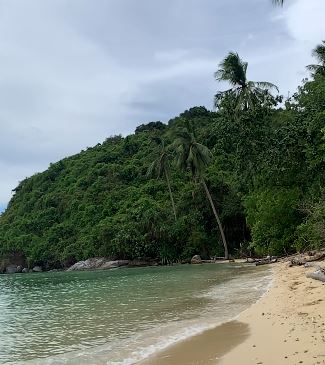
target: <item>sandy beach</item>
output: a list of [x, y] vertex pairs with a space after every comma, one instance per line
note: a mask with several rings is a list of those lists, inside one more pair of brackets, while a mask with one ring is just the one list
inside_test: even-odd
[[265, 365], [300, 364], [325, 364], [325, 283], [307, 278], [306, 273], [315, 269], [311, 268], [297, 267], [288, 268], [288, 262], [274, 265], [274, 277], [271, 287], [263, 297], [235, 320], [179, 343], [142, 362], [141, 365], [233, 365], [237, 364], [246, 365], [261, 364]]

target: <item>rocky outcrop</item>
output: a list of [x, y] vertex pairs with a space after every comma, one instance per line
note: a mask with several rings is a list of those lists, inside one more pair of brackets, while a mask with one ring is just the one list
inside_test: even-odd
[[202, 260], [200, 256], [198, 255], [194, 255], [196, 256], [193, 256], [191, 260], [191, 264], [202, 264]]
[[105, 270], [122, 267], [137, 267], [150, 266], [154, 266], [159, 265], [157, 261], [152, 259], [138, 260], [111, 260], [110, 258], [100, 257], [98, 258], [92, 258], [82, 261], [76, 263], [67, 269], [67, 271], [74, 271], [97, 270]]
[[102, 269], [102, 270], [115, 268], [123, 266], [127, 266], [130, 262], [127, 260], [115, 260], [113, 261], [107, 258], [102, 257], [98, 258], [92, 258], [82, 261], [80, 261], [76, 263], [66, 270], [69, 271], [75, 271], [94, 270], [98, 270]]

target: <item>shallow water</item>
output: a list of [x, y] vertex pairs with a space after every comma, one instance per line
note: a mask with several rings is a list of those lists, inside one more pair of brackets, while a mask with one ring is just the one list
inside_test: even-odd
[[267, 269], [235, 264], [190, 265], [167, 267], [155, 267], [89, 272], [69, 272], [5, 275], [0, 276], [0, 364], [72, 364], [89, 364], [122, 365], [132, 364], [179, 340], [195, 334], [232, 318], [254, 302], [263, 294], [270, 280], [270, 273]]

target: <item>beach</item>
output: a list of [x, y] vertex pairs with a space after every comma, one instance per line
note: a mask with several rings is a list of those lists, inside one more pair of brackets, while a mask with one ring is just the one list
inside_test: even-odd
[[179, 343], [140, 363], [142, 365], [211, 365], [231, 365], [238, 364], [245, 365], [260, 364], [267, 365], [298, 364], [325, 364], [325, 283], [307, 278], [305, 274], [315, 268], [294, 267], [288, 268], [288, 262], [284, 262], [273, 265], [273, 280], [271, 286], [262, 298], [248, 309], [240, 314], [236, 319]]

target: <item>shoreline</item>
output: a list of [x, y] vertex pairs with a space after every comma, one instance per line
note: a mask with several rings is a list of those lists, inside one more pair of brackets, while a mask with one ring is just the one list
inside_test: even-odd
[[229, 365], [239, 364], [244, 365], [261, 364], [265, 365], [304, 364], [325, 364], [325, 283], [305, 277], [308, 270], [313, 271], [313, 268], [296, 267], [288, 268], [288, 262], [274, 264], [271, 285], [257, 302], [241, 313], [233, 320], [178, 343], [138, 363], [138, 365]]

